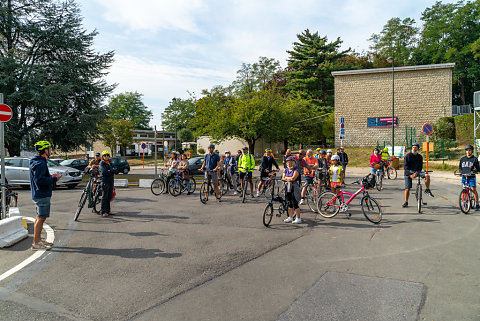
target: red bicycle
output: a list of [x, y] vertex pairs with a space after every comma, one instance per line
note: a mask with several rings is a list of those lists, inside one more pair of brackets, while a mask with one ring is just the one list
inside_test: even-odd
[[[370, 196], [367, 190], [375, 186], [375, 178], [369, 175], [353, 183], [354, 184], [361, 184], [361, 188], [354, 193], [350, 193], [342, 191], [338, 194], [331, 192], [325, 192], [320, 195], [317, 202], [317, 206], [320, 215], [327, 218], [331, 218], [338, 214], [340, 211], [345, 213], [349, 216], [351, 215], [348, 211], [348, 206], [356, 196], [363, 192], [363, 196], [360, 202], [364, 216], [371, 222], [378, 225], [382, 219], [382, 209], [376, 200]], [[348, 195], [349, 199], [345, 201], [344, 195]]]

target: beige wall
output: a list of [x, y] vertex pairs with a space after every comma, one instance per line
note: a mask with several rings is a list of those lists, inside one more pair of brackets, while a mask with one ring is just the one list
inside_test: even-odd
[[[335, 127], [336, 146], [340, 144], [339, 136], [340, 132], [340, 118], [345, 117], [345, 130], [346, 138], [344, 142], [344, 146], [373, 146], [378, 142], [391, 141], [392, 127], [383, 128], [367, 127], [367, 117], [392, 117], [392, 71], [387, 72], [380, 68], [378, 72], [343, 74], [334, 74], [335, 80]], [[415, 127], [418, 137], [425, 122], [435, 123], [440, 117], [451, 116], [452, 96], [452, 87], [453, 67], [439, 67], [432, 69], [423, 69], [395, 70], [395, 115], [398, 119], [398, 127], [395, 127], [395, 145], [405, 145], [405, 125]]]
[[[227, 150], [231, 151], [232, 153], [236, 153], [236, 151], [241, 149], [246, 146], [248, 147], [248, 143], [246, 141], [239, 139], [230, 139], [221, 142], [217, 144], [215, 144], [215, 148], [219, 150], [221, 155]], [[261, 156], [266, 148], [271, 148], [275, 156], [283, 153], [283, 143], [265, 143], [260, 138], [255, 144], [255, 152], [256, 156]], [[197, 140], [197, 150], [203, 148], [206, 152], [208, 146], [211, 142], [211, 137], [207, 136], [200, 136]]]

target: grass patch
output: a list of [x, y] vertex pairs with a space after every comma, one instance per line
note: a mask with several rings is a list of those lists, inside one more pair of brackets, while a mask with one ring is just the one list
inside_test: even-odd
[[345, 151], [347, 153], [349, 160], [348, 166], [361, 167], [370, 167], [369, 161], [375, 147], [364, 147], [360, 148], [346, 148]]

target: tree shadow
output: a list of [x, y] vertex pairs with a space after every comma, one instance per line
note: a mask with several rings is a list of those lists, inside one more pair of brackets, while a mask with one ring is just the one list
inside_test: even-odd
[[[75, 231], [82, 232], [94, 233], [111, 234], [127, 234], [131, 236], [139, 237], [148, 236], [169, 236], [169, 234], [166, 234], [154, 232], [123, 232], [109, 231], [101, 230], [103, 231], [95, 230], [74, 229]], [[55, 230], [62, 231], [67, 231], [71, 229], [68, 229], [58, 228]]]
[[119, 202], [124, 202], [131, 203], [136, 202], [134, 203], [140, 202], [138, 203], [145, 202], [157, 202], [157, 200], [149, 198], [126, 198], [118, 197], [116, 200]]
[[132, 258], [136, 259], [153, 258], [159, 257], [168, 258], [175, 258], [183, 255], [180, 253], [170, 253], [157, 249], [132, 248], [130, 249], [107, 249], [87, 247], [54, 247], [50, 250], [53, 252], [64, 253], [70, 254], [74, 253], [90, 255], [94, 255], [117, 256], [123, 258]]

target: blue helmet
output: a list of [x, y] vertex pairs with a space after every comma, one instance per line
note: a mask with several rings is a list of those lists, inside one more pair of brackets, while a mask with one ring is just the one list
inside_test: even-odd
[[412, 142], [412, 147], [415, 146], [417, 146], [419, 149], [420, 147], [419, 143], [415, 143], [417, 142], [413, 143]]

